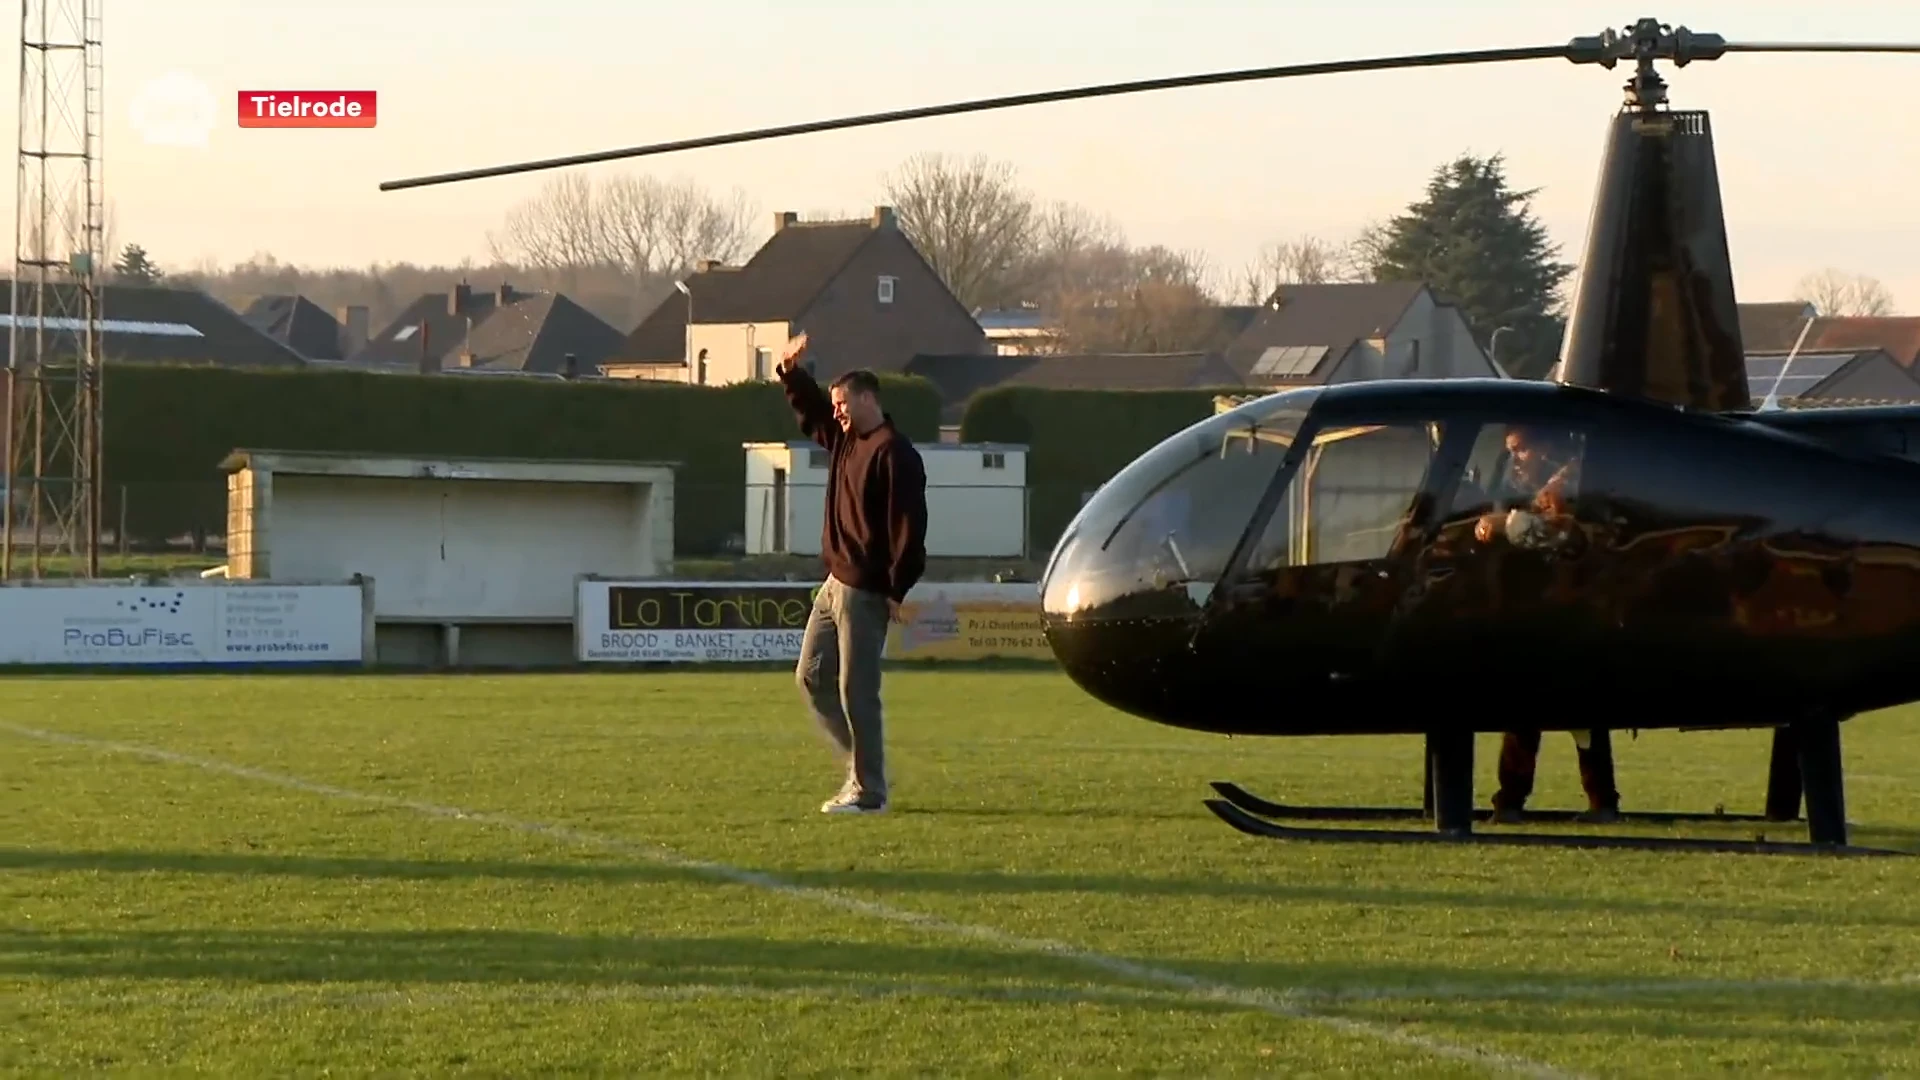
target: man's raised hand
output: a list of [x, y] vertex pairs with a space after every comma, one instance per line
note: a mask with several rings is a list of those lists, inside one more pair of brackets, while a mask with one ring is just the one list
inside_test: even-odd
[[782, 373], [793, 368], [799, 356], [803, 354], [807, 346], [808, 336], [804, 331], [789, 338], [783, 351], [779, 367]]

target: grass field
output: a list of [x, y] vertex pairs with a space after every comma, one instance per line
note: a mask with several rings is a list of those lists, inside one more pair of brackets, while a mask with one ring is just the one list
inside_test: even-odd
[[[1405, 802], [1418, 796], [1419, 744], [1411, 739], [1248, 742], [1165, 730], [1092, 704], [1056, 674], [899, 671], [888, 682], [896, 810], [861, 820], [816, 813], [839, 780], [785, 673], [371, 677], [16, 678], [0, 681], [0, 1071], [68, 1076], [110, 1069], [288, 1075], [682, 1071], [755, 1075], [1004, 1074], [1699, 1076], [1707, 1073], [1871, 1076], [1920, 1073], [1920, 870], [1906, 860], [1276, 844], [1236, 834], [1199, 805], [1209, 779], [1235, 779], [1266, 795], [1331, 802]], [[1758, 809], [1768, 744], [1760, 732], [1617, 738], [1622, 788], [1633, 807]], [[1851, 815], [1864, 841], [1920, 847], [1920, 714], [1866, 716], [1847, 725]], [[1571, 740], [1550, 736], [1542, 755], [1540, 805], [1579, 804]], [[1493, 739], [1482, 742], [1482, 803], [1491, 788]]]

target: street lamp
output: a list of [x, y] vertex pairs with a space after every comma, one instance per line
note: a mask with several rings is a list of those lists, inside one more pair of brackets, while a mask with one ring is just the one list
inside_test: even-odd
[[1495, 329], [1490, 336], [1488, 350], [1490, 359], [1492, 359], [1498, 369], [1510, 375], [1500, 360], [1500, 346], [1503, 336], [1514, 332], [1512, 327], [1503, 325]]
[[688, 298], [683, 360], [689, 372], [689, 381], [692, 381], [693, 366], [694, 360], [692, 346], [692, 330], [693, 322], [692, 295], [689, 287], [684, 280], [675, 279], [674, 287]]

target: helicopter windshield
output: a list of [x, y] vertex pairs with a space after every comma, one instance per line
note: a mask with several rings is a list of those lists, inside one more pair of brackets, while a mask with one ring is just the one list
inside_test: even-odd
[[1043, 609], [1048, 615], [1127, 618], [1149, 613], [1130, 603], [1102, 612], [1118, 602], [1138, 598], [1158, 612], [1171, 613], [1198, 606], [1222, 574], [1262, 495], [1267, 491], [1322, 389], [1316, 385], [1265, 396], [1197, 423], [1172, 436], [1123, 469], [1089, 499], [1062, 536], [1042, 581]]

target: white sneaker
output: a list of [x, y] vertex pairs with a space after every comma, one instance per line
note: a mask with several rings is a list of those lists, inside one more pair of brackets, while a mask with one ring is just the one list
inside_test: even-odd
[[887, 808], [887, 800], [883, 798], [875, 799], [861, 795], [854, 790], [844, 790], [821, 805], [821, 812], [828, 814], [872, 814], [885, 812]]

